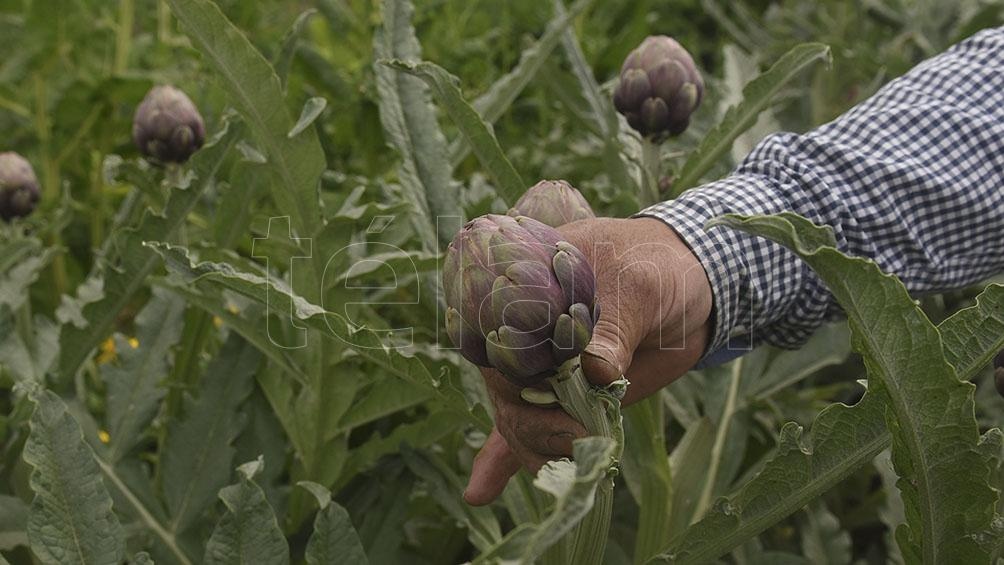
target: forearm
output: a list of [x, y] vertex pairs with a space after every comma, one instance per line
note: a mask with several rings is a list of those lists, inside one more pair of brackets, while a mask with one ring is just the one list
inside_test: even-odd
[[705, 268], [714, 293], [716, 329], [709, 352], [727, 345], [729, 336], [745, 336], [732, 345], [743, 348], [748, 338], [791, 348], [800, 344], [836, 309], [831, 296], [815, 275], [789, 251], [772, 242], [725, 229], [702, 230], [706, 220], [725, 213], [768, 214], [791, 210], [833, 228], [840, 249], [853, 255], [871, 257], [886, 271], [898, 275], [912, 292], [941, 291], [970, 284], [1004, 268], [1004, 111], [1004, 28], [986, 31], [919, 66], [833, 122], [803, 135], [784, 133], [766, 137], [730, 177], [685, 193], [681, 198], [646, 209], [640, 215], [658, 217], [672, 226], [689, 244]]

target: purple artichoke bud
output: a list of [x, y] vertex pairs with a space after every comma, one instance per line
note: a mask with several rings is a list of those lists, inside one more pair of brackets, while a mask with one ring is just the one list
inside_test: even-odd
[[528, 189], [508, 213], [511, 217], [524, 216], [532, 218], [551, 227], [556, 227], [581, 219], [595, 218], [595, 214], [588, 203], [579, 191], [567, 182], [563, 180], [543, 180]]
[[137, 108], [134, 118], [132, 135], [134, 142], [144, 156], [158, 163], [183, 163], [202, 146], [205, 138], [205, 128], [203, 120], [197, 108], [186, 94], [180, 90], [171, 86], [155, 86], [147, 94]]
[[680, 134], [688, 127], [690, 116], [701, 102], [704, 88], [703, 80], [690, 55], [680, 44], [669, 36], [648, 36], [625, 60], [621, 69], [619, 82], [614, 92], [614, 103], [617, 110], [624, 115], [630, 125], [645, 137], [657, 143], [668, 137]]
[[12, 152], [0, 153], [0, 216], [3, 220], [8, 221], [15, 217], [23, 217], [29, 215], [35, 208], [40, 198], [40, 187], [36, 176], [30, 163], [19, 154]]
[[994, 379], [996, 390], [1004, 398], [1004, 350], [1000, 351], [994, 359]]
[[589, 341], [598, 316], [595, 300], [595, 280], [591, 267], [578, 249], [561, 239], [561, 233], [539, 221], [523, 216], [485, 215], [465, 224], [449, 246], [444, 266], [444, 288], [447, 303], [446, 322], [447, 333], [466, 359], [480, 366], [496, 368], [518, 386], [533, 386], [553, 374], [561, 364], [582, 352]]

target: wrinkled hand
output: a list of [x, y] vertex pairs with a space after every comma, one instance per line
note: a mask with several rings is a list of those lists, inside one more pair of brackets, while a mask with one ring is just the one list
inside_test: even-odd
[[[662, 222], [651, 218], [617, 219], [599, 218], [578, 221], [558, 228], [570, 243], [579, 248], [589, 260], [597, 280], [597, 298], [601, 314], [589, 345], [581, 357], [584, 373], [591, 383], [604, 386], [625, 375], [630, 382], [623, 404], [629, 404], [652, 394], [686, 372], [699, 360], [710, 337], [711, 290], [702, 266], [679, 236]], [[474, 462], [472, 474], [463, 498], [472, 505], [486, 505], [499, 496], [510, 478], [522, 465], [534, 473], [549, 460], [571, 456], [573, 439], [586, 436], [584, 428], [560, 408], [535, 406], [520, 399], [520, 388], [507, 381], [496, 369], [481, 369], [495, 410], [495, 427]]]

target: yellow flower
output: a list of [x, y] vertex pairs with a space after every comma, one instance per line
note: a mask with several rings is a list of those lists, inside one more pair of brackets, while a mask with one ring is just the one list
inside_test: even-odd
[[105, 364], [113, 361], [116, 357], [116, 348], [114, 339], [111, 336], [100, 344], [100, 352], [97, 358], [97, 364]]
[[218, 316], [214, 316], [212, 321], [213, 321], [214, 326], [218, 329], [223, 325], [223, 320]]
[[130, 337], [128, 340], [129, 345], [134, 349], [137, 349], [139, 346], [139, 340], [134, 337]]
[[103, 430], [99, 430], [98, 435], [99, 440], [104, 444], [108, 444], [110, 441], [110, 435], [107, 431]]
[[239, 314], [240, 310], [234, 305], [232, 304], [228, 304], [227, 306], [227, 310], [231, 313], [237, 315], [235, 314]]

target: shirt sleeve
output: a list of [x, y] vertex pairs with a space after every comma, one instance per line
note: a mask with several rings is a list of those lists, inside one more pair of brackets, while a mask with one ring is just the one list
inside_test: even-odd
[[839, 248], [850, 255], [872, 258], [884, 271], [898, 275], [911, 293], [943, 291], [972, 284], [1004, 268], [1004, 27], [986, 30], [919, 65], [837, 119], [805, 134], [779, 133], [766, 137], [729, 177], [688, 191], [674, 200], [652, 206], [637, 214], [664, 220], [689, 244], [707, 272], [714, 296], [715, 330], [705, 359], [730, 357], [762, 341], [789, 349], [803, 344], [822, 323], [840, 312], [832, 296], [815, 274], [790, 251], [771, 241], [723, 228], [704, 231], [706, 221], [726, 213], [757, 215], [793, 211], [834, 230]]

